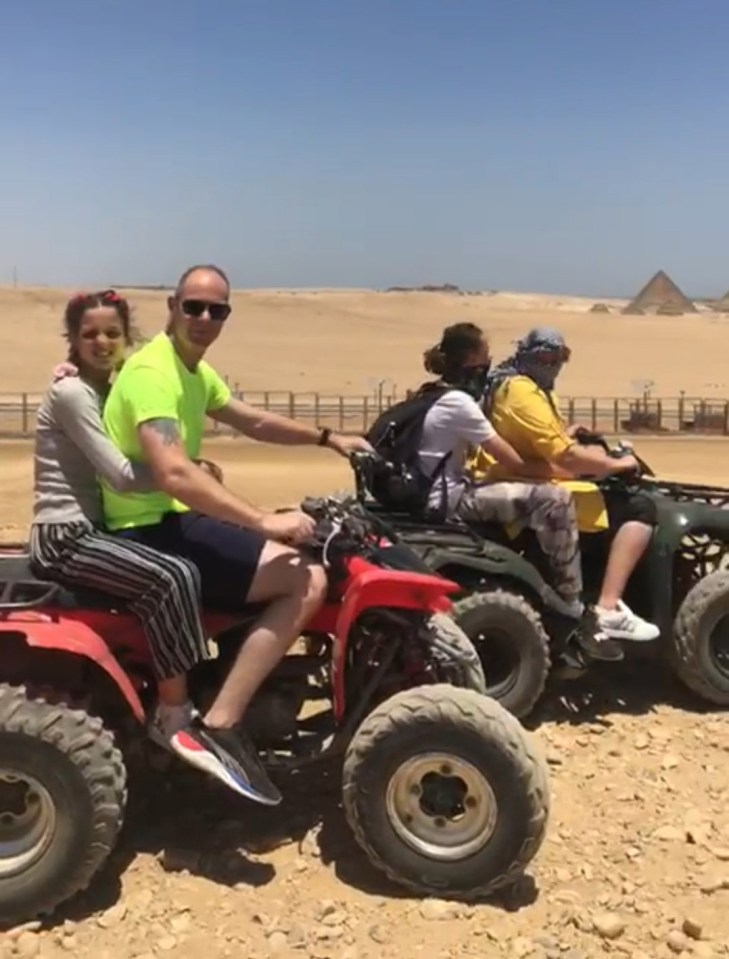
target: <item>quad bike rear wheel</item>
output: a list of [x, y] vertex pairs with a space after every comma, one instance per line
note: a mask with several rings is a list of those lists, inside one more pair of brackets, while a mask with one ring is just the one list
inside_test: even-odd
[[121, 754], [101, 720], [63, 704], [52, 704], [40, 698], [32, 698], [25, 688], [0, 684], [0, 924], [14, 924], [52, 913], [58, 905], [85, 889], [111, 852], [122, 824], [126, 802], [126, 772]]
[[729, 571], [724, 569], [715, 571], [704, 577], [689, 590], [679, 608], [674, 625], [672, 660], [675, 671], [681, 681], [693, 692], [706, 701], [721, 706], [729, 706]]
[[428, 620], [429, 643], [435, 659], [437, 671], [440, 680], [461, 688], [471, 689], [481, 693], [487, 693], [487, 680], [476, 648], [462, 628], [451, 616], [441, 613], [436, 613]]
[[486, 592], [475, 592], [454, 604], [453, 616], [474, 645], [482, 662], [486, 677], [486, 693], [519, 719], [530, 714], [543, 693], [551, 666], [549, 639], [538, 613], [523, 596], [500, 589]]
[[473, 691], [440, 684], [400, 692], [379, 705], [360, 725], [346, 752], [343, 774], [344, 811], [357, 841], [372, 863], [394, 881], [422, 895], [452, 895], [466, 900], [481, 898], [513, 883], [536, 855], [545, 836], [550, 804], [547, 766], [519, 721], [493, 700]]

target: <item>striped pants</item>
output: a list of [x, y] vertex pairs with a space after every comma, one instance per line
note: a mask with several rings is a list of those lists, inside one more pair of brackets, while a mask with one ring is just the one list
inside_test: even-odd
[[86, 521], [63, 524], [33, 524], [30, 535], [30, 561], [35, 575], [69, 588], [90, 588], [124, 599], [130, 610], [139, 617], [149, 643], [155, 672], [159, 680], [182, 676], [196, 663], [210, 657], [200, 613], [201, 578], [196, 567], [184, 558], [163, 553], [136, 542], [102, 533]]

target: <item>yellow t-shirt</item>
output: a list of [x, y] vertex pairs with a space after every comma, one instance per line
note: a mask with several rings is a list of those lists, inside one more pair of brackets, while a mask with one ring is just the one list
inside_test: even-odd
[[[529, 377], [515, 376], [505, 381], [496, 390], [487, 415], [500, 436], [513, 446], [522, 458], [552, 461], [572, 445], [575, 441], [567, 435], [566, 426], [558, 411], [558, 401], [556, 395], [552, 393], [553, 405], [545, 393]], [[591, 482], [576, 480], [553, 480], [573, 492], [580, 532], [598, 532], [608, 528], [608, 519], [604, 500], [597, 486]], [[470, 474], [477, 482], [496, 482], [521, 479], [512, 475], [483, 450], [479, 449], [467, 464]]]
[[[119, 449], [132, 461], [145, 461], [136, 428], [145, 421], [161, 418], [174, 420], [185, 448], [191, 459], [199, 457], [206, 413], [223, 408], [229, 401], [231, 393], [227, 385], [208, 363], [202, 360], [192, 372], [182, 362], [167, 335], [161, 332], [126, 361], [114, 383], [105, 404], [103, 420], [108, 435]], [[158, 523], [166, 512], [186, 512], [188, 507], [163, 492], [135, 493], [117, 493], [102, 481], [102, 496], [106, 526], [113, 531]]]

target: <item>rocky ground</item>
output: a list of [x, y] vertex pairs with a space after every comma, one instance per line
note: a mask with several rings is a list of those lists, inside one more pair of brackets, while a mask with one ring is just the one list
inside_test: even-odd
[[469, 906], [435, 900], [420, 901], [387, 884], [365, 861], [350, 836], [339, 807], [336, 774], [288, 782], [284, 807], [271, 811], [244, 804], [188, 770], [154, 776], [137, 791], [123, 842], [103, 880], [50, 924], [14, 930], [0, 939], [0, 956], [94, 959], [148, 959], [177, 955], [189, 959], [296, 957], [327, 959], [498, 957], [513, 959], [589, 959], [607, 954], [630, 959], [658, 959], [679, 955], [707, 958], [729, 955], [729, 720], [725, 714], [704, 712], [668, 680], [652, 679], [649, 689], [628, 674], [617, 672], [555, 690], [533, 725], [547, 752], [552, 777], [553, 811], [547, 840], [524, 880], [499, 901]]

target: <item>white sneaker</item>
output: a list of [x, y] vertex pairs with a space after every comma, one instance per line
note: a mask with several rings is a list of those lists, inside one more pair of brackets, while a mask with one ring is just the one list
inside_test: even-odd
[[617, 607], [613, 610], [607, 610], [595, 605], [595, 612], [597, 616], [598, 630], [609, 638], [640, 642], [647, 642], [657, 639], [660, 634], [659, 628], [636, 614], [622, 601], [618, 601]]

